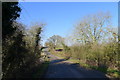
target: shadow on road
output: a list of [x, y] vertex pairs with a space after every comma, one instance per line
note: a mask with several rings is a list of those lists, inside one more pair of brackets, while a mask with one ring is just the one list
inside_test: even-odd
[[47, 72], [45, 76], [45, 78], [85, 78], [83, 79], [88, 78], [96, 78], [96, 80], [99, 79], [105, 80], [109, 80], [104, 73], [94, 70], [90, 70], [80, 67], [79, 64], [68, 63], [65, 59], [54, 59], [56, 60], [52, 60], [50, 64]]
[[50, 61], [54, 64], [57, 63], [64, 61], [67, 61], [64, 59], [58, 59]]

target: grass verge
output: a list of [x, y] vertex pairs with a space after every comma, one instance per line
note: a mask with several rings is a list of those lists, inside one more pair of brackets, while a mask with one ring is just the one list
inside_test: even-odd
[[49, 65], [49, 61], [45, 61], [45, 62], [41, 64], [43, 65], [38, 66], [36, 71], [34, 75], [33, 74], [33, 78], [43, 78], [45, 73], [46, 73], [47, 69]]
[[62, 59], [66, 59], [68, 61], [73, 63], [78, 64], [82, 67], [86, 68], [87, 69], [92, 69], [97, 70], [104, 73], [110, 77], [113, 78], [120, 78], [120, 71], [113, 69], [108, 69], [110, 68], [106, 69], [108, 68], [103, 68], [95, 66], [92, 66], [84, 63], [79, 60], [75, 59], [68, 59], [68, 60], [64, 57], [63, 56], [63, 52], [53, 52], [52, 51], [53, 55], [57, 56]]
[[108, 67], [108, 69], [95, 66], [90, 66], [90, 68], [100, 71], [106, 74], [111, 78], [120, 78], [120, 71], [113, 69], [109, 69]]
[[79, 60], [74, 59], [70, 59], [66, 61], [68, 61], [76, 64], [82, 65], [80, 66], [83, 67], [87, 69], [92, 69], [97, 70], [104, 73], [112, 78], [120, 78], [120, 71], [113, 69], [108, 69], [110, 68], [106, 69], [108, 68], [103, 68], [95, 66], [92, 66], [79, 61]]

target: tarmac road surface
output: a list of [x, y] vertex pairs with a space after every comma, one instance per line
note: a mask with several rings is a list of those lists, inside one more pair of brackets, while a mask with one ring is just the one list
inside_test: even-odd
[[103, 80], [108, 80], [108, 79], [105, 75], [104, 73], [94, 70], [88, 70], [83, 68], [78, 65], [74, 64], [72, 64], [68, 62], [63, 59], [59, 59], [59, 58], [53, 55], [49, 55], [49, 56], [51, 60], [50, 64], [49, 65], [48, 69], [46, 73], [45, 78], [101, 78], [102, 80], [105, 79]]

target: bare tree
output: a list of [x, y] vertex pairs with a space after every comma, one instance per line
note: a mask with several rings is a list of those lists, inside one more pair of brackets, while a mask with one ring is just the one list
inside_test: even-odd
[[76, 38], [76, 40], [77, 40], [83, 43], [94, 43], [99, 41], [103, 39], [101, 38], [105, 38], [105, 35], [108, 33], [107, 28], [108, 27], [110, 26], [110, 19], [111, 17], [109, 13], [105, 13], [101, 12], [102, 13], [99, 13], [92, 15], [85, 16], [75, 27], [74, 33]]
[[54, 48], [62, 46], [63, 41], [64, 43], [64, 38], [60, 37], [62, 36], [56, 35], [52, 35], [54, 36], [50, 37], [46, 43], [49, 43], [49, 45], [52, 45], [50, 46]]

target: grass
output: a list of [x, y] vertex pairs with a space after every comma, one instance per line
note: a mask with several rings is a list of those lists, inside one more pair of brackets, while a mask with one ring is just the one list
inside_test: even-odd
[[[79, 65], [87, 69], [94, 69], [102, 72], [108, 75], [113, 78], [120, 78], [120, 71], [113, 69], [111, 69], [107, 68], [109, 69], [101, 67], [93, 66], [86, 64], [83, 62], [79, 60], [75, 59], [68, 59], [67, 61], [77, 64], [81, 64]], [[62, 59], [65, 59], [65, 57], [63, 57], [63, 52], [58, 52], [53, 54], [55, 55]]]
[[63, 57], [63, 52], [61, 51], [62, 52], [55, 51], [51, 51], [52, 54], [60, 58], [61, 59], [65, 59], [65, 57]]
[[110, 68], [106, 69], [108, 68], [103, 68], [95, 66], [90, 66], [91, 68], [102, 72], [112, 77], [116, 78], [120, 78], [120, 71], [113, 69], [108, 69]]
[[71, 62], [74, 63], [78, 63], [83, 67], [87, 69], [94, 69], [102, 72], [114, 78], [120, 78], [120, 71], [113, 69], [108, 69], [110, 68], [106, 69], [108, 68], [103, 68], [95, 66], [92, 66], [79, 61], [80, 60], [72, 59], [68, 59], [70, 60], [66, 60]]
[[112, 69], [108, 69], [107, 72], [108, 74], [116, 78], [120, 78], [120, 71]]
[[57, 49], [64, 49], [62, 48], [54, 48]]
[[33, 75], [33, 78], [43, 78], [44, 77], [44, 73], [45, 74], [49, 64], [49, 61], [45, 61], [44, 64], [43, 62], [41, 66], [38, 66], [37, 70], [35, 71], [37, 71], [36, 74]]
[[79, 60], [72, 59], [68, 59], [67, 61], [72, 62], [78, 64], [79, 62]]
[[66, 58], [62, 56], [61, 52], [57, 52], [59, 53], [54, 55], [58, 56], [61, 60], [62, 59]]

